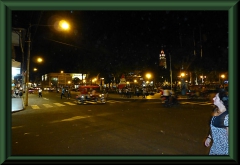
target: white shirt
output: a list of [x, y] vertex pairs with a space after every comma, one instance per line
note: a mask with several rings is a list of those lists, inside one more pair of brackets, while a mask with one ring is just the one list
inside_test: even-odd
[[163, 92], [163, 96], [169, 96], [170, 95], [170, 91], [168, 89], [164, 89]]

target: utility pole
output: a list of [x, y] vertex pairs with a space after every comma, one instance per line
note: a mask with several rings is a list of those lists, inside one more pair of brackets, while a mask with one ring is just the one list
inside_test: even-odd
[[171, 60], [171, 54], [169, 52], [170, 62], [170, 73], [171, 85], [171, 91], [172, 89], [172, 73]]
[[30, 55], [31, 41], [31, 34], [30, 29], [31, 31], [31, 25], [29, 25], [28, 32], [27, 37], [28, 35], [28, 42], [27, 40], [28, 44], [28, 49], [27, 64], [26, 76], [25, 83], [26, 83], [25, 88], [25, 95], [26, 93], [25, 100], [25, 106], [28, 106], [28, 97], [29, 89], [28, 91], [29, 76], [29, 71], [30, 59]]

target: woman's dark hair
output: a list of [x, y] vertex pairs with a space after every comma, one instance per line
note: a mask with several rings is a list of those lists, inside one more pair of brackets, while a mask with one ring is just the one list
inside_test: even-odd
[[224, 105], [228, 111], [228, 92], [224, 89], [220, 89], [219, 92], [219, 96], [220, 100], [222, 100]]

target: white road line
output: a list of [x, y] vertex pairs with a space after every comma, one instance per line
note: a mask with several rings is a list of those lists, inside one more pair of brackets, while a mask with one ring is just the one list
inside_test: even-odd
[[69, 102], [63, 102], [69, 105], [76, 105], [76, 104]]
[[30, 106], [34, 109], [39, 109], [41, 108], [37, 105], [32, 105]]
[[97, 102], [93, 101], [84, 101], [87, 103], [93, 104], [97, 104]]
[[110, 103], [119, 103], [123, 101], [120, 101], [108, 100], [107, 102]]
[[46, 108], [49, 108], [54, 107], [52, 105], [48, 104], [43, 104]]
[[58, 106], [66, 106], [60, 103], [52, 103]]
[[186, 104], [199, 105], [212, 105], [212, 103], [208, 103], [200, 102], [180, 102], [180, 104]]

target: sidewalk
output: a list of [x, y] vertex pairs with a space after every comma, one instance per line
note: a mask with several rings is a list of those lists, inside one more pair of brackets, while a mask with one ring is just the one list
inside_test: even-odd
[[12, 112], [23, 110], [25, 108], [24, 103], [23, 97], [19, 98], [21, 97], [15, 97], [17, 98], [12, 97]]

